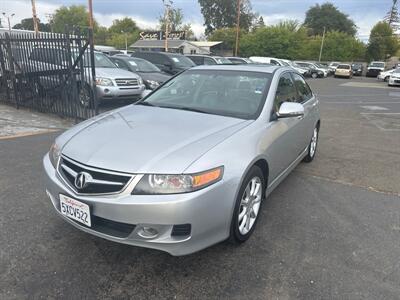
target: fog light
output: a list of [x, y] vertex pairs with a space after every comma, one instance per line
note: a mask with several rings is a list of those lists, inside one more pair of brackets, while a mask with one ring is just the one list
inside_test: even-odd
[[105, 94], [106, 93], [109, 93], [111, 91], [108, 89], [104, 89]]
[[138, 234], [140, 236], [147, 239], [152, 238], [154, 238], [158, 235], [158, 231], [152, 227], [144, 226], [139, 229]]

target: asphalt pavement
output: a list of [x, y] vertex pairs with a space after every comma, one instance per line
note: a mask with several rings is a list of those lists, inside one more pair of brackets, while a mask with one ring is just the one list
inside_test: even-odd
[[215, 299], [400, 299], [400, 88], [390, 88], [374, 79], [358, 78], [351, 80], [329, 78], [309, 82], [321, 99], [322, 123], [318, 154], [313, 164], [300, 164], [263, 204], [260, 222], [250, 240], [239, 247], [224, 242], [189, 256], [173, 257], [163, 252], [113, 243], [84, 233], [72, 227], [57, 216], [44, 191], [44, 177], [41, 160], [57, 133], [41, 132], [37, 135], [0, 139], [0, 295], [1, 299]]

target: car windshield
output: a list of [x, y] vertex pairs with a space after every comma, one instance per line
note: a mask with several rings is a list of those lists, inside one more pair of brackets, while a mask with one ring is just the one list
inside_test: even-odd
[[374, 62], [370, 64], [370, 67], [373, 67], [384, 68], [384, 63], [376, 62]]
[[194, 111], [210, 114], [220, 115], [246, 119], [253, 119], [257, 118], [264, 104], [265, 98], [265, 93], [269, 87], [271, 79], [271, 74], [259, 72], [227, 71], [225, 70], [190, 70], [179, 75], [151, 94], [142, 102], [137, 104], [161, 107]]
[[330, 65], [335, 67], [339, 65], [339, 63], [337, 63], [333, 62], [334, 63], [330, 63], [332, 64]]
[[315, 65], [320, 68], [325, 68], [328, 66], [318, 63], [315, 64]]
[[282, 66], [290, 66], [290, 64], [288, 62], [281, 60], [278, 61], [280, 62]]
[[223, 57], [214, 57], [215, 59], [218, 63], [219, 64], [231, 64], [233, 63], [229, 60]]
[[189, 68], [195, 66], [196, 66], [193, 62], [193, 61], [186, 57], [182, 55], [170, 55], [170, 57], [174, 62], [177, 67]]
[[[117, 68], [117, 67], [105, 54], [97, 52], [95, 52], [94, 55], [94, 59], [95, 67], [98, 68]], [[90, 53], [86, 52], [83, 56], [84, 67], [90, 67], [90, 61], [89, 54]], [[76, 51], [72, 52], [72, 54], [75, 60], [79, 55], [79, 52]]]
[[139, 59], [130, 58], [125, 60], [132, 66], [135, 71], [142, 72], [148, 72], [146, 73], [153, 72], [161, 72], [161, 71], [158, 67], [151, 63], [145, 60]]
[[336, 68], [339, 69], [344, 69], [349, 70], [350, 69], [350, 65], [340, 65]]

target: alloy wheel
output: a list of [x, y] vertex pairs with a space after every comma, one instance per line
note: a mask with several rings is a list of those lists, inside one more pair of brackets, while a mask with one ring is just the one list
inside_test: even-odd
[[253, 177], [249, 182], [243, 194], [240, 205], [239, 209], [238, 220], [239, 230], [240, 234], [245, 235], [249, 232], [255, 223], [258, 215], [261, 203], [262, 193], [262, 180], [258, 177]]
[[314, 128], [313, 134], [310, 145], [310, 152], [309, 152], [311, 157], [313, 157], [315, 154], [317, 145], [318, 135], [318, 128], [316, 128], [318, 127]]

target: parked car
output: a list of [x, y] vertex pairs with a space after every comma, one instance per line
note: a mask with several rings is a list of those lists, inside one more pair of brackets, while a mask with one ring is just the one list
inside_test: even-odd
[[395, 69], [391, 74], [388, 81], [388, 86], [400, 86], [400, 69]]
[[[104, 54], [96, 51], [94, 54], [94, 59], [96, 78], [95, 77], [97, 98], [100, 102], [108, 100], [123, 99], [128, 99], [137, 100], [142, 98], [142, 93], [146, 89], [140, 76], [128, 71], [120, 69]], [[28, 72], [56, 70], [63, 66], [69, 65], [66, 60], [70, 59], [73, 61], [79, 54], [77, 50], [72, 53], [72, 57], [68, 58], [68, 54], [64, 49], [58, 48], [47, 48], [35, 47], [29, 57], [29, 66], [25, 65], [24, 67]], [[81, 77], [77, 75], [77, 81], [79, 92], [79, 100], [81, 105], [85, 107], [92, 106], [92, 95], [93, 91], [90, 72], [84, 71], [90, 75], [84, 77], [85, 82], [80, 81]], [[55, 82], [59, 82], [59, 77], [55, 75], [40, 76], [38, 90], [44, 90], [49, 87], [53, 86]], [[83, 57], [83, 68], [89, 68], [90, 60], [87, 52]]]
[[377, 77], [377, 79], [382, 80], [386, 82], [389, 80], [391, 74], [396, 70], [398, 69], [392, 69], [390, 70], [389, 70], [381, 72], [380, 73]]
[[369, 77], [376, 77], [382, 72], [385, 70], [385, 62], [376, 61], [372, 61], [367, 68], [367, 71], [366, 76]]
[[327, 75], [330, 76], [328, 75], [333, 75], [334, 73], [329, 66], [323, 63], [317, 62], [319, 63], [314, 63], [316, 67], [325, 71], [326, 71]]
[[335, 72], [337, 67], [340, 63], [341, 62], [331, 62], [328, 66], [328, 67], [331, 71], [332, 72], [334, 73]]
[[362, 63], [354, 63], [350, 66], [352, 67], [353, 75], [356, 76], [362, 76], [364, 67]]
[[226, 58], [225, 57], [217, 56], [201, 55], [195, 54], [192, 54], [188, 55], [184, 55], [193, 61], [196, 65], [207, 65], [226, 64], [232, 64], [232, 62]]
[[157, 88], [166, 81], [171, 78], [171, 75], [163, 72], [156, 66], [148, 61], [140, 58], [132, 57], [118, 57], [114, 56], [110, 58], [118, 67], [138, 74], [142, 78], [145, 85], [147, 89], [152, 90]]
[[276, 58], [269, 57], [251, 56], [253, 57], [249, 57], [250, 60], [255, 63], [268, 64], [270, 64], [278, 66], [285, 66], [285, 64], [280, 59]]
[[58, 137], [43, 161], [46, 175], [46, 191], [56, 212], [66, 221], [80, 230], [116, 242], [162, 250], [174, 255], [190, 254], [227, 239], [240, 244], [250, 237], [260, 216], [262, 200], [302, 161], [310, 162], [314, 159], [318, 142], [320, 119], [318, 101], [303, 77], [291, 68], [251, 66], [220, 66], [202, 66], [183, 72], [170, 80], [168, 85], [156, 90], [137, 104], [124, 107], [79, 124]]
[[241, 57], [224, 57], [229, 60], [230, 60], [232, 64], [251, 64], [253, 63], [250, 59]]
[[181, 54], [177, 53], [160, 52], [152, 51], [144, 51], [142, 52], [136, 52], [132, 53], [132, 57], [136, 57], [144, 59], [152, 63], [158, 67], [162, 71], [171, 75], [174, 75], [190, 68], [194, 67], [196, 65], [190, 59]]
[[349, 79], [353, 77], [353, 72], [350, 64], [341, 64], [337, 66], [334, 76], [335, 78], [340, 77], [344, 77], [349, 78]]
[[325, 73], [322, 71], [318, 69], [313, 65], [305, 62], [297, 62], [297, 61], [294, 63], [302, 68], [308, 69], [309, 71], [310, 76], [315, 79], [318, 78], [323, 78], [325, 77]]
[[279, 60], [286, 64], [286, 66], [288, 66], [292, 68], [301, 74], [305, 77], [311, 77], [312, 75], [311, 69], [299, 66], [299, 65], [294, 62], [290, 60], [282, 59]]
[[[301, 66], [308, 67], [316, 70], [322, 72], [323, 76], [323, 77], [327, 77], [329, 73], [328, 69], [327, 68], [318, 66], [317, 63], [301, 61], [296, 61], [297, 64]], [[318, 75], [320, 74], [319, 72]]]

